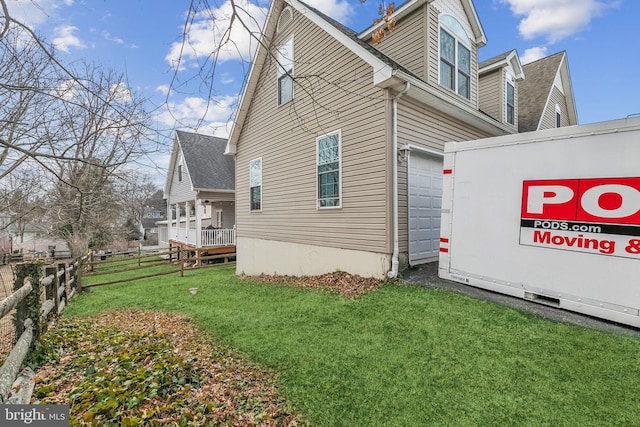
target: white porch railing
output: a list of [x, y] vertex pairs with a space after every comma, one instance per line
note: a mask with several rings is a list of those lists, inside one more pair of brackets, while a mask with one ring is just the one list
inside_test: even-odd
[[235, 229], [203, 229], [201, 232], [201, 240], [199, 246], [196, 238], [197, 236], [196, 229], [186, 229], [182, 227], [176, 229], [175, 226], [169, 228], [168, 233], [169, 239], [186, 244], [203, 247], [230, 246], [235, 246]]
[[202, 247], [215, 246], [231, 246], [235, 245], [235, 229], [206, 229], [202, 231]]

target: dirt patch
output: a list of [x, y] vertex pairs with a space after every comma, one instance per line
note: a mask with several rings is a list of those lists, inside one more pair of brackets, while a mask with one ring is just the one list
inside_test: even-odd
[[361, 297], [369, 292], [375, 291], [386, 283], [386, 280], [382, 280], [373, 278], [365, 278], [358, 275], [354, 275], [344, 272], [335, 272], [317, 276], [299, 276], [277, 275], [241, 276], [241, 278], [249, 280], [256, 280], [268, 283], [283, 283], [302, 288], [312, 288], [325, 289], [331, 292], [353, 298]]

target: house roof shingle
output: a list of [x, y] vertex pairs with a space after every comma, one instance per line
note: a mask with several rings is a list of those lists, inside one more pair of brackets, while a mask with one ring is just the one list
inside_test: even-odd
[[519, 113], [518, 128], [519, 132], [525, 132], [537, 130], [544, 109], [553, 84], [564, 56], [566, 52], [562, 51], [555, 54], [524, 65], [523, 67], [526, 77], [518, 86], [519, 97], [523, 102], [519, 102]]
[[194, 189], [217, 190], [235, 190], [235, 162], [233, 158], [224, 155], [227, 140], [222, 138], [182, 131], [177, 131], [176, 136], [180, 145], [191, 181]]
[[506, 60], [509, 55], [514, 51], [512, 50], [511, 50], [498, 55], [488, 59], [478, 64], [478, 68], [481, 69], [505, 60]]

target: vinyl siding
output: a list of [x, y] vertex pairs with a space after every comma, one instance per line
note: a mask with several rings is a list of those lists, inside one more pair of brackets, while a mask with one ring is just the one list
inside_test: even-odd
[[398, 22], [393, 32], [387, 34], [378, 45], [373, 45], [379, 50], [393, 60], [422, 79], [426, 81], [427, 55], [427, 27], [426, 22], [427, 16], [426, 7], [422, 7], [415, 11]]
[[168, 198], [171, 204], [195, 200], [195, 192], [191, 188], [191, 183], [186, 165], [183, 162], [182, 171], [182, 181], [179, 181], [178, 176], [178, 162], [176, 162], [174, 169], [172, 172], [172, 180]]
[[[389, 113], [384, 91], [373, 86], [372, 68], [303, 16], [294, 11], [294, 20], [274, 41], [274, 47], [294, 36], [294, 74], [296, 78], [293, 101], [281, 106], [277, 106], [277, 81], [275, 64], [268, 59], [260, 74], [257, 91], [254, 96], [237, 145], [236, 168], [236, 210], [237, 236], [386, 253], [390, 247], [387, 229], [389, 219], [388, 148], [385, 121]], [[316, 209], [316, 137], [341, 129], [342, 207], [337, 209]], [[251, 212], [249, 208], [249, 161], [262, 157], [262, 212]]]
[[[398, 145], [410, 144], [442, 154], [445, 142], [471, 140], [487, 137], [491, 135], [471, 127], [434, 109], [417, 105], [403, 97], [399, 103], [398, 136]], [[408, 252], [408, 203], [407, 162], [400, 162], [399, 167], [399, 240], [401, 252]]]
[[[516, 131], [517, 130], [519, 110], [519, 94], [518, 85], [519, 87], [518, 81], [513, 81], [512, 83], [514, 87], [514, 103], [515, 101], [514, 110], [514, 125], [507, 123], [506, 100], [507, 93], [506, 92], [506, 76], [505, 74], [505, 80], [503, 94], [503, 101], [502, 105], [503, 113], [503, 123], [513, 127]], [[503, 73], [506, 74], [506, 73], [506, 69]]]
[[561, 126], [569, 126], [569, 114], [566, 99], [563, 93], [555, 86], [552, 89], [550, 97], [543, 113], [539, 127], [539, 130], [555, 128], [556, 126], [556, 121], [555, 116], [556, 112], [555, 105], [559, 105], [561, 112]]
[[502, 121], [503, 114], [501, 106], [504, 98], [503, 93], [503, 73], [502, 69], [498, 69], [482, 76], [479, 80], [479, 102], [480, 110], [497, 120]]

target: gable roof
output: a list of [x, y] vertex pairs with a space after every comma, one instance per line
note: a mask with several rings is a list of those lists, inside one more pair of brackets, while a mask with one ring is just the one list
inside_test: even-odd
[[525, 78], [524, 70], [516, 50], [514, 49], [479, 63], [478, 68], [479, 75], [487, 73], [499, 68], [507, 66], [511, 66], [515, 74], [513, 77], [517, 80], [521, 80]]
[[569, 121], [572, 125], [578, 123], [576, 108], [566, 55], [566, 51], [562, 51], [522, 66], [527, 77], [518, 85], [519, 97], [527, 101], [519, 104], [519, 117], [518, 124], [519, 132], [525, 132], [538, 130], [544, 112], [547, 107], [555, 81], [559, 78], [563, 87], [569, 113]]
[[[239, 102], [229, 140], [224, 154], [235, 155], [237, 143], [254, 94], [257, 89], [259, 74], [269, 54], [268, 49], [269, 41], [273, 40], [276, 30], [278, 15], [287, 4], [318, 26], [372, 67], [373, 75], [373, 84], [383, 88], [393, 88], [399, 91], [403, 89], [409, 91], [409, 96], [413, 96], [426, 104], [435, 105], [441, 110], [493, 133], [499, 134], [512, 132], [507, 127], [476, 110], [461, 103], [457, 103], [388, 57], [364, 40], [362, 36], [300, 0], [273, 0], [271, 4], [265, 23], [259, 47], [255, 54], [250, 73]], [[475, 31], [479, 31], [482, 43], [486, 40], [473, 6], [470, 0], [461, 0], [467, 14], [471, 11], [476, 23], [471, 23]], [[411, 7], [415, 7], [435, 0], [410, 0], [399, 8], [399, 12]]]
[[178, 159], [178, 153], [182, 154], [187, 175], [191, 181], [192, 190], [196, 191], [203, 190], [235, 190], [235, 160], [224, 155], [227, 139], [183, 131], [176, 131], [169, 172], [165, 191], [165, 195], [170, 191], [173, 175]]
[[[487, 39], [475, 8], [471, 0], [460, 0], [462, 6], [466, 14], [472, 30], [474, 42], [480, 47], [486, 45]], [[436, 0], [409, 0], [398, 7], [390, 17], [390, 19], [395, 19], [399, 21], [401, 19], [426, 3], [432, 3]], [[367, 40], [371, 38], [372, 33], [386, 25], [383, 20], [382, 22], [375, 24], [361, 32], [358, 37], [364, 40]]]

